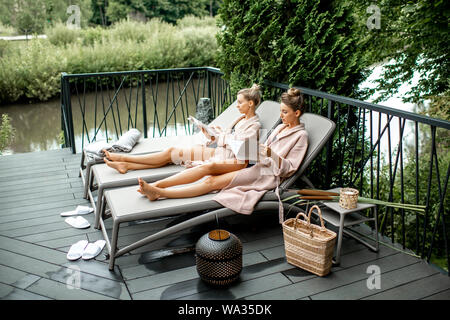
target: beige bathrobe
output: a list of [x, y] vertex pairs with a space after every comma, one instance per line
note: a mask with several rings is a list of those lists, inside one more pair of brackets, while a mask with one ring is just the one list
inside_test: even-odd
[[[271, 148], [273, 154], [278, 155], [281, 159], [281, 165], [278, 165], [279, 162], [276, 156], [262, 158], [258, 163], [253, 166], [240, 170], [228, 186], [219, 192], [213, 199], [226, 207], [243, 214], [251, 214], [256, 204], [268, 190], [276, 189], [277, 195], [280, 201], [278, 187], [283, 178], [289, 177], [298, 169], [306, 153], [308, 145], [308, 136], [303, 123], [292, 128], [283, 130], [279, 135], [279, 131], [287, 125], [281, 124], [277, 126], [267, 140], [265, 144]], [[280, 204], [280, 223], [283, 221], [283, 215], [282, 206]]]
[[[232, 122], [229, 127], [224, 130], [217, 138], [217, 146], [213, 157], [208, 161], [218, 161], [228, 159], [234, 159], [236, 158], [230, 147], [228, 146], [227, 142], [229, 139], [240, 140], [244, 140], [248, 139], [250, 140], [257, 141], [258, 139], [259, 133], [261, 126], [258, 115], [248, 119], [243, 119], [246, 115], [242, 115]], [[234, 127], [234, 133], [232, 131]]]

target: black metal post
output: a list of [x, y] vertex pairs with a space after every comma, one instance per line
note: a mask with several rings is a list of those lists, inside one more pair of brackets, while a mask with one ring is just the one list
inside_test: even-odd
[[144, 138], [146, 138], [148, 137], [147, 128], [147, 116], [146, 103], [145, 84], [145, 79], [144, 74], [141, 74], [141, 78], [142, 94], [142, 108], [143, 124]]
[[[64, 92], [64, 96], [65, 104], [64, 102], [65, 114], [66, 117], [65, 122], [66, 122], [68, 138], [70, 146], [72, 149], [72, 153], [75, 154], [76, 152], [76, 148], [74, 136], [73, 118], [72, 111], [70, 93], [70, 87], [69, 80], [66, 76], [66, 73], [62, 73], [62, 87]], [[67, 144], [67, 139], [66, 141], [66, 146]]]
[[[333, 138], [329, 139], [329, 140], [327, 144], [326, 151], [326, 173], [325, 182], [327, 186], [330, 186], [331, 182], [331, 178], [330, 165], [332, 161], [332, 154]], [[332, 100], [329, 100], [327, 117], [331, 120], [333, 120], [334, 110], [334, 104]]]

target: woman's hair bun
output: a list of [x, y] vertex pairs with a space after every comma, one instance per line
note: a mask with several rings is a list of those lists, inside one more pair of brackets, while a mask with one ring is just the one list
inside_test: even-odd
[[238, 95], [241, 94], [245, 97], [245, 99], [253, 101], [256, 108], [260, 104], [261, 100], [261, 95], [262, 97], [261, 91], [261, 87], [257, 84], [253, 84], [251, 88], [249, 88], [241, 89], [238, 93]]
[[290, 88], [287, 92], [284, 92], [281, 96], [281, 102], [282, 102], [293, 110], [295, 111], [298, 110], [303, 114], [305, 110], [305, 106], [304, 99], [303, 95], [299, 89], [294, 88]]
[[289, 96], [294, 97], [300, 96], [301, 92], [299, 89], [294, 88], [290, 88], [287, 93], [288, 93]]

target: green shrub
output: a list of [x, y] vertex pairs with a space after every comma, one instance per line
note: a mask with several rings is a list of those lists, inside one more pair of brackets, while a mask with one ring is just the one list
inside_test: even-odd
[[138, 43], [142, 42], [151, 35], [151, 28], [146, 24], [135, 21], [127, 20], [122, 20], [113, 25], [109, 30], [108, 35], [110, 40], [117, 41], [134, 41]]
[[47, 40], [33, 40], [17, 54], [9, 55], [0, 61], [0, 97], [2, 101], [15, 101], [21, 98], [29, 98], [44, 101], [54, 96], [59, 92], [60, 72], [64, 69], [65, 61], [63, 53], [64, 49], [53, 46], [49, 46]]
[[177, 26], [182, 28], [191, 27], [195, 27], [199, 28], [206, 27], [216, 27], [216, 19], [212, 17], [206, 16], [200, 18], [192, 15], [189, 15], [177, 21]]
[[[60, 72], [75, 73], [87, 73], [169, 68], [214, 65], [217, 48], [217, 42], [215, 38], [217, 27], [211, 25], [206, 27], [201, 24], [195, 23], [195, 19], [191, 18], [190, 26], [183, 24], [176, 26], [154, 19], [144, 23], [129, 21], [122, 21], [106, 29], [98, 27], [81, 30], [71, 33], [66, 31], [73, 31], [60, 24], [51, 31], [49, 39], [31, 40], [13, 50], [7, 50], [7, 54], [0, 60], [0, 103], [13, 102], [25, 98], [44, 101], [56, 95], [60, 90]], [[62, 40], [65, 34], [72, 34], [72, 41]]]
[[0, 154], [8, 147], [11, 145], [14, 139], [15, 134], [15, 130], [12, 126], [11, 124], [11, 120], [8, 115], [9, 114], [3, 114], [2, 117], [0, 125]]
[[76, 42], [78, 38], [79, 34], [79, 30], [75, 29], [71, 29], [67, 27], [67, 26], [60, 22], [53, 27], [46, 30], [46, 34], [48, 39], [50, 43], [56, 46], [66, 46], [67, 44]]
[[13, 27], [8, 25], [5, 25], [0, 22], [0, 35], [3, 36], [12, 36], [17, 35], [17, 33]]
[[218, 51], [217, 43], [215, 38], [208, 35], [216, 33], [217, 28], [213, 26], [205, 27], [196, 27], [192, 26], [183, 28], [179, 32], [180, 37], [182, 38], [184, 43], [183, 56], [183, 61], [189, 62], [188, 66], [205, 66], [205, 63], [213, 63]]
[[84, 46], [93, 46], [95, 42], [96, 43], [103, 43], [104, 33], [106, 33], [106, 30], [105, 30], [99, 26], [96, 27], [94, 27], [81, 30], [80, 34], [83, 47]]
[[8, 48], [9, 46], [9, 42], [6, 40], [0, 39], [0, 57], [2, 57]]

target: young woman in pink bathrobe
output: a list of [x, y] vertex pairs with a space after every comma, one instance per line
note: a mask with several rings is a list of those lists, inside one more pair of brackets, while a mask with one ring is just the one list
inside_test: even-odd
[[281, 180], [293, 174], [301, 164], [308, 146], [308, 134], [299, 119], [304, 112], [304, 103], [302, 95], [298, 89], [291, 88], [281, 96], [280, 112], [281, 124], [275, 128], [261, 149], [260, 161], [253, 165], [240, 170], [217, 175], [212, 175], [198, 183], [178, 188], [167, 188], [173, 186], [195, 182], [206, 175], [191, 173], [187, 170], [171, 177], [152, 184], [148, 184], [139, 178], [140, 187], [138, 191], [146, 196], [152, 201], [162, 198], [183, 198], [199, 196], [214, 191], [221, 190], [213, 199], [226, 207], [243, 214], [251, 214], [255, 205], [262, 197], [266, 191], [277, 188]]
[[[121, 173], [125, 173], [129, 170], [135, 170], [161, 167], [169, 163], [182, 164], [188, 167], [196, 166], [191, 170], [187, 170], [186, 176], [202, 174], [202, 176], [209, 175], [218, 175], [239, 170], [247, 166], [248, 161], [238, 161], [227, 143], [228, 139], [241, 140], [257, 140], [261, 126], [259, 119], [255, 112], [256, 108], [261, 103], [261, 94], [260, 87], [255, 84], [250, 88], [239, 90], [237, 97], [237, 107], [242, 115], [236, 119], [224, 130], [217, 126], [214, 127], [219, 133], [216, 141], [215, 137], [210, 137], [207, 132], [203, 129], [202, 130], [208, 141], [205, 145], [199, 145], [184, 148], [180, 147], [171, 147], [163, 151], [144, 155], [128, 155], [113, 153], [103, 150], [106, 156], [104, 159], [106, 164], [115, 169]], [[160, 181], [156, 186], [166, 187], [172, 185], [172, 179], [165, 181]], [[218, 143], [216, 148], [209, 147], [210, 143]], [[182, 184], [182, 181], [177, 178], [175, 184]]]

